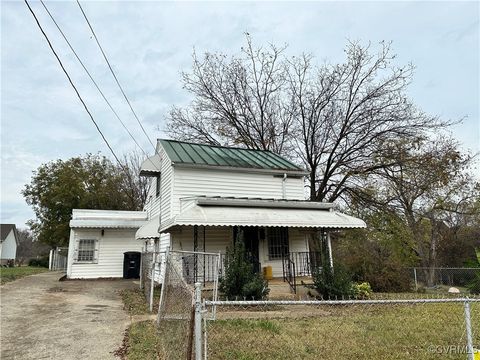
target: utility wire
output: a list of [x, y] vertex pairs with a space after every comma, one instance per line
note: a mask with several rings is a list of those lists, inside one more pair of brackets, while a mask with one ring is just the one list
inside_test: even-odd
[[88, 114], [91, 120], [100, 134], [103, 140], [111, 152], [118, 163], [125, 172], [126, 170], [115, 153], [113, 149], [99, 127], [92, 114], [89, 110], [87, 106], [76, 87], [55, 50], [47, 35], [43, 29], [36, 15], [33, 10], [30, 6], [27, 0], [24, 1], [35, 20], [38, 27], [42, 33], [50, 48], [67, 78], [69, 82], [83, 106], [85, 110]]
[[103, 56], [118, 86], [130, 108], [133, 114], [141, 128], [143, 132], [154, 149], [156, 150], [155, 146], [146, 132], [141, 122], [133, 108], [129, 100], [118, 79], [99, 41], [93, 28], [80, 3], [79, 0], [76, 1], [88, 25]]
[[95, 86], [102, 97], [123, 127], [135, 143], [145, 156], [147, 158], [149, 157], [144, 150], [129, 130], [121, 119], [118, 114], [104, 94], [95, 80], [80, 58], [75, 50], [60, 27], [51, 13], [45, 4], [43, 0], [39, 0], [48, 14], [66, 42], [73, 53]]

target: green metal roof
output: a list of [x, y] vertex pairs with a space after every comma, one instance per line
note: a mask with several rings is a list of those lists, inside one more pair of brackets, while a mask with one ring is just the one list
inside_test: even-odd
[[259, 169], [278, 170], [301, 172], [305, 172], [305, 170], [289, 161], [270, 151], [209, 145], [199, 144], [170, 140], [160, 139], [159, 142], [165, 150], [169, 158], [176, 164], [188, 164], [202, 166], [210, 166], [233, 167]]

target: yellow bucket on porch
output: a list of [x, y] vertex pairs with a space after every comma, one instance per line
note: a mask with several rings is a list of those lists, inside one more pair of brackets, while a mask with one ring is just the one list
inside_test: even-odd
[[273, 279], [273, 275], [272, 266], [267, 266], [263, 267], [263, 278], [266, 280], [271, 280]]

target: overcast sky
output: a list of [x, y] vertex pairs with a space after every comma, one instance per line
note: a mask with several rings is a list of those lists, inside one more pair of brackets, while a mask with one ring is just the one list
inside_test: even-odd
[[[342, 61], [347, 38], [375, 45], [382, 40], [392, 41], [399, 65], [411, 62], [416, 65], [415, 77], [408, 93], [425, 112], [450, 119], [466, 118], [463, 123], [453, 128], [453, 134], [465, 148], [476, 152], [480, 150], [479, 97], [479, 2], [262, 2], [84, 2], [83, 6], [133, 106], [152, 138], [165, 136], [156, 129], [162, 127], [171, 105], [186, 105], [191, 98], [181, 87], [179, 72], [190, 68], [193, 46], [197, 52], [218, 51], [235, 54], [244, 43], [244, 32], [250, 33], [256, 44], [289, 44], [288, 55], [306, 52], [315, 55], [318, 61]], [[38, 166], [50, 160], [98, 152], [111, 156], [68, 83], [23, 1], [1, 1], [1, 223], [16, 223], [20, 228], [34, 216], [20, 192]], [[46, 1], [47, 6], [120, 115], [145, 149], [152, 150], [116, 87], [76, 3]], [[32, 0], [32, 6], [104, 133], [118, 154], [134, 149], [134, 144], [107, 107], [75, 59], [39, 2]]]

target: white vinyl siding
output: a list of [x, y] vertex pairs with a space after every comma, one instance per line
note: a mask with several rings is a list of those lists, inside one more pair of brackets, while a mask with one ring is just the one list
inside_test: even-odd
[[5, 239], [1, 244], [0, 251], [0, 259], [3, 260], [15, 260], [16, 258], [17, 243], [16, 242], [14, 230], [12, 229]]
[[[283, 177], [275, 177], [271, 174], [253, 173], [242, 172], [234, 169], [227, 171], [223, 170], [182, 168], [178, 167], [174, 171], [174, 183], [171, 206], [172, 208], [172, 215], [178, 214], [180, 210], [180, 199], [193, 196], [213, 196], [236, 197], [246, 197], [267, 198], [282, 199], [283, 195]], [[305, 200], [304, 186], [304, 182], [303, 178], [288, 178], [285, 182], [286, 195], [286, 199]]]
[[[226, 247], [232, 243], [232, 227], [206, 227], [198, 226], [198, 251], [202, 251], [214, 253], [226, 253]], [[193, 226], [185, 227], [171, 235], [173, 239], [172, 244], [172, 250], [193, 251]], [[204, 247], [204, 228], [205, 230], [205, 250]]]
[[105, 229], [103, 237], [101, 234], [101, 229], [71, 229], [70, 246], [74, 246], [81, 239], [98, 239], [97, 244], [97, 253], [98, 257], [96, 262], [92, 262], [80, 263], [75, 261], [76, 259], [73, 254], [69, 257], [68, 278], [123, 278], [123, 272], [124, 253], [130, 251], [137, 251], [141, 252], [143, 243], [139, 240], [135, 240], [135, 233], [137, 229]]

